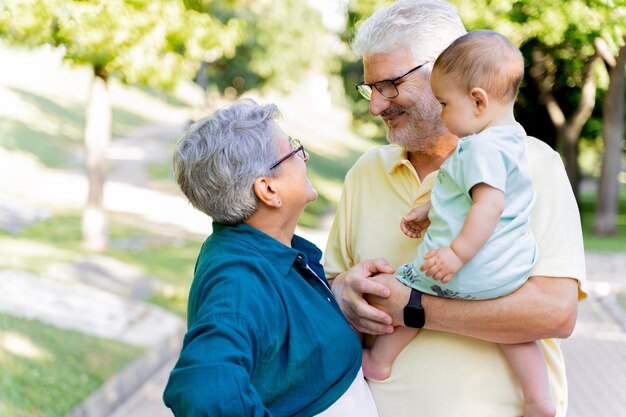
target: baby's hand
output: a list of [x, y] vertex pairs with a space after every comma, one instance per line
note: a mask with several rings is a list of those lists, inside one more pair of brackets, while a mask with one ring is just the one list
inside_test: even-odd
[[420, 269], [422, 272], [436, 280], [440, 280], [444, 283], [446, 283], [460, 270], [463, 265], [463, 262], [450, 247], [442, 247], [442, 248], [431, 250], [424, 255], [425, 262]]
[[430, 204], [424, 204], [424, 205], [413, 208], [408, 214], [404, 216], [401, 222], [400, 227], [405, 235], [412, 238], [417, 238], [421, 237], [422, 233], [427, 229], [430, 224], [430, 220], [428, 218], [428, 213], [430, 208]]

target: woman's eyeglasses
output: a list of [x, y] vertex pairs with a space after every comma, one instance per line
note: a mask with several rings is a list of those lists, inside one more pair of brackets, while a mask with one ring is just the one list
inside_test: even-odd
[[289, 138], [292, 146], [294, 150], [270, 166], [270, 170], [275, 168], [283, 162], [297, 154], [301, 158], [305, 161], [309, 160], [308, 159], [308, 154], [305, 150], [304, 147], [299, 140], [295, 139]]

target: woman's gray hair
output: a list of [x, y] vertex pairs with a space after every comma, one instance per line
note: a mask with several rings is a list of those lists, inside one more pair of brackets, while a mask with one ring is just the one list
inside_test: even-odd
[[270, 166], [278, 157], [278, 149], [274, 140], [275, 126], [273, 122], [280, 116], [280, 112], [275, 104], [260, 105], [250, 99], [244, 99], [231, 106], [220, 109], [211, 116], [194, 124], [178, 143], [173, 159], [174, 175], [182, 191], [193, 206], [210, 216], [214, 221], [225, 224], [239, 224], [249, 218], [257, 209], [258, 199], [253, 190], [253, 184], [258, 177], [270, 175]]
[[361, 24], [352, 43], [353, 50], [360, 57], [367, 55], [391, 52], [400, 48], [410, 51], [418, 64], [424, 61], [434, 62], [441, 52], [456, 39], [465, 34], [466, 30], [455, 8], [447, 2], [439, 0], [400, 0], [390, 5], [377, 11]]

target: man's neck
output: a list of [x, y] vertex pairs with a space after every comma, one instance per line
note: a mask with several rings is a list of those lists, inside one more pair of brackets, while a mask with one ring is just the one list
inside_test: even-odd
[[408, 158], [415, 169], [420, 181], [423, 181], [427, 175], [439, 169], [441, 165], [453, 152], [458, 142], [458, 137], [448, 132], [437, 139], [436, 144], [430, 151], [417, 151], [408, 153]]

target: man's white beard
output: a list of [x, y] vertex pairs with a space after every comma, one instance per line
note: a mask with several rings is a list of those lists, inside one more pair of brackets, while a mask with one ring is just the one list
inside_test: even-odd
[[387, 140], [391, 143], [399, 145], [411, 152], [427, 151], [432, 149], [433, 144], [439, 136], [443, 135], [446, 131], [445, 127], [440, 118], [440, 110], [439, 103], [433, 100], [418, 100], [418, 104], [413, 107], [401, 107], [391, 108], [385, 111], [381, 116], [387, 116], [404, 111], [408, 117], [408, 122], [405, 127], [393, 129], [388, 128]]

